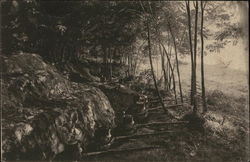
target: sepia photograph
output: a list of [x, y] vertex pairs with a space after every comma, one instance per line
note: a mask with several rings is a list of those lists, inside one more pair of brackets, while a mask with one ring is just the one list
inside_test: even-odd
[[1, 161], [71, 161], [94, 162], [207, 162], [250, 162], [249, 118], [249, 1], [221, 1], [179, 0], [174, 1], [128, 0], [122, 1], [108, 0], [0, 0], [0, 98], [1, 120]]

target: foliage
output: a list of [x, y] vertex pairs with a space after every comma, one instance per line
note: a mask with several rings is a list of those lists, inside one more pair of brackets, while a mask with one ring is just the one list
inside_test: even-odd
[[89, 53], [98, 50], [96, 48], [101, 46], [101, 49], [112, 46], [123, 47], [127, 47], [134, 43], [143, 29], [141, 28], [142, 22], [139, 16], [132, 11], [140, 11], [140, 6], [133, 3], [112, 1], [108, 2], [94, 1], [64, 1], [60, 2], [56, 1], [51, 2], [40, 0], [33, 0], [17, 1], [14, 0], [2, 2], [3, 14], [2, 28], [3, 38], [3, 49], [4, 53], [9, 54], [20, 51], [35, 52], [41, 55], [51, 61], [62, 61], [79, 58], [79, 52]]
[[240, 22], [235, 22], [234, 19], [237, 19], [238, 14], [237, 16], [235, 13], [236, 10], [238, 5], [237, 2], [209, 2], [205, 11], [205, 19], [209, 25], [206, 26], [209, 26], [215, 24], [215, 26], [211, 28], [216, 28], [216, 30], [210, 31], [210, 39], [215, 40], [210, 44], [209, 44], [205, 47], [211, 52], [218, 52], [227, 45], [227, 44], [232, 43], [232, 45], [236, 45], [237, 44], [239, 39], [243, 38], [245, 33], [244, 28], [241, 24]]

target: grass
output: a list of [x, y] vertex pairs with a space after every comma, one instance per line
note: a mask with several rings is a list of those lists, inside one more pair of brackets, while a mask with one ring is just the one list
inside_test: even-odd
[[[236, 97], [243, 96], [247, 97], [248, 93], [248, 75], [244, 72], [241, 71], [228, 68], [224, 68], [218, 65], [205, 65], [205, 82], [207, 91], [219, 90], [223, 92], [225, 94]], [[190, 69], [190, 65], [181, 65], [180, 67], [182, 86], [183, 84], [184, 91], [188, 92], [190, 88], [190, 79], [191, 81], [190, 74], [191, 74]], [[198, 68], [197, 71], [197, 80], [199, 86], [200, 84], [200, 68]], [[199, 65], [196, 66], [199, 67]]]

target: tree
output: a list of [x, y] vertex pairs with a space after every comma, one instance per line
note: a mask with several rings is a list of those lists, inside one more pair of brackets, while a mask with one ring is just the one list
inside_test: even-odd
[[175, 53], [175, 57], [177, 70], [178, 80], [179, 84], [179, 88], [181, 100], [182, 104], [183, 102], [183, 97], [181, 83], [180, 74], [179, 69], [179, 65], [178, 61], [179, 63], [178, 59], [177, 48], [175, 37], [172, 31], [172, 29], [170, 24], [169, 22], [168, 28], [169, 26], [170, 34], [171, 34], [174, 46]]
[[176, 90], [175, 81], [174, 70], [172, 66], [170, 58], [166, 49], [162, 43], [161, 45], [163, 48], [165, 54], [167, 58], [171, 72], [173, 80], [173, 87], [175, 99], [175, 103], [177, 104], [177, 99]]
[[246, 38], [245, 36], [246, 36], [248, 29], [243, 25], [246, 20], [241, 22], [236, 22], [232, 19], [236, 14], [236, 10], [238, 5], [242, 6], [240, 5], [246, 6], [246, 3], [242, 2], [228, 1], [225, 1], [221, 2], [206, 2], [206, 8], [204, 11], [204, 19], [207, 23], [209, 25], [204, 25], [204, 29], [203, 31], [204, 33], [207, 29], [208, 31], [208, 26], [215, 25], [216, 29], [211, 33], [213, 34], [207, 34], [207, 31], [206, 35], [210, 36], [211, 39], [216, 40], [206, 45], [206, 49], [207, 49], [211, 52], [218, 52], [227, 45], [227, 44], [232, 43], [232, 45], [236, 45], [239, 39]]
[[195, 22], [194, 37], [194, 62], [193, 60], [194, 64], [193, 71], [192, 70], [193, 76], [193, 89], [194, 93], [193, 100], [193, 112], [196, 113], [197, 113], [197, 88], [196, 83], [197, 85], [196, 78], [196, 68], [197, 62], [196, 64], [197, 54], [197, 38], [198, 22], [198, 0], [196, 0], [196, 3], [194, 4], [195, 10]]
[[[3, 19], [1, 28], [3, 32], [3, 52], [6, 54], [11, 54], [18, 51], [32, 52], [40, 54], [45, 60], [53, 62], [64, 62], [79, 61], [82, 56], [93, 55], [93, 51], [96, 57], [100, 56], [105, 57], [111, 56], [108, 52], [108, 48], [120, 48], [127, 47], [135, 43], [137, 37], [142, 33], [141, 22], [139, 16], [130, 11], [140, 9], [138, 3], [118, 2], [86, 1], [56, 1], [30, 0], [19, 1], [11, 0], [2, 2], [2, 11]], [[104, 69], [110, 69], [108, 65]], [[100, 50], [95, 50], [97, 46]]]
[[[195, 88], [194, 80], [195, 82], [194, 77], [195, 70], [194, 65], [194, 54], [192, 40], [192, 31], [191, 20], [190, 5], [190, 1], [188, 0], [189, 1], [184, 1], [186, 2], [186, 6], [188, 19], [188, 23], [189, 39], [189, 45], [191, 57], [191, 105], [194, 106], [196, 105], [195, 92], [194, 88]], [[193, 112], [196, 113], [195, 107], [194, 109], [193, 107]]]
[[206, 96], [205, 93], [205, 84], [204, 67], [204, 39], [203, 30], [204, 26], [203, 28], [204, 22], [203, 23], [204, 19], [204, 12], [206, 4], [206, 3], [205, 1], [203, 5], [203, 3], [201, 0], [200, 4], [201, 12], [201, 26], [200, 31], [201, 29], [200, 33], [201, 41], [201, 77], [202, 93], [202, 97], [203, 111], [204, 113], [207, 112]]
[[156, 91], [161, 103], [163, 110], [166, 111], [164, 103], [160, 95], [159, 90], [157, 84], [156, 78], [154, 72], [154, 70], [152, 62], [151, 46], [150, 37], [150, 33], [149, 24], [147, 24], [148, 40], [148, 50], [150, 63], [152, 76], [153, 78], [154, 83]]
[[151, 71], [154, 83], [155, 88], [157, 93], [157, 95], [160, 100], [160, 102], [164, 111], [167, 112], [167, 110], [166, 109], [163, 101], [158, 88], [156, 78], [154, 72], [153, 64], [152, 61], [151, 44], [150, 25], [149, 23], [150, 17], [152, 21], [153, 19], [154, 21], [153, 17], [154, 19], [152, 8], [149, 2], [148, 3], [149, 9], [150, 7], [151, 17], [150, 14], [147, 14], [145, 9], [141, 1], [140, 2], [141, 6], [145, 14], [146, 17], [147, 15], [146, 22], [147, 32], [148, 48], [149, 59], [150, 63]]

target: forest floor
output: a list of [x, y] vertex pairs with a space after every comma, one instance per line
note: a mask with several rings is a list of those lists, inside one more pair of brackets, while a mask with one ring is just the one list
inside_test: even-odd
[[[176, 124], [156, 125], [141, 127], [136, 130], [135, 134], [153, 133], [167, 130], [171, 132], [168, 133], [137, 138], [132, 138], [112, 145], [111, 149], [119, 150], [124, 149], [138, 148], [152, 146], [160, 148], [116, 153], [109, 153], [91, 157], [92, 156], [83, 158], [88, 161], [167, 161], [171, 162], [188, 161], [200, 161], [219, 162], [223, 161], [242, 162], [249, 160], [248, 143], [249, 129], [248, 102], [247, 98], [248, 94], [247, 75], [242, 72], [235, 70], [223, 68], [219, 68], [215, 66], [207, 66], [206, 71], [207, 77], [206, 81], [207, 87], [207, 91], [208, 113], [204, 116], [206, 120], [204, 131], [191, 130], [184, 124]], [[159, 122], [175, 122], [176, 120], [168, 116], [160, 109], [150, 113], [146, 123]], [[181, 65], [182, 83], [187, 95], [188, 86], [190, 78], [189, 77], [188, 65]], [[176, 117], [180, 117], [190, 111], [190, 108], [186, 106], [181, 106], [181, 107], [169, 109]], [[168, 102], [167, 105], [172, 105], [173, 103]]]
[[[185, 124], [172, 124], [147, 126], [137, 129], [136, 134], [154, 133], [164, 131], [170, 131], [169, 133], [129, 139], [112, 145], [110, 149], [121, 150], [126, 149], [148, 147], [152, 146], [160, 148], [145, 150], [141, 150], [129, 152], [125, 152], [106, 154], [87, 158], [84, 160], [95, 161], [167, 161], [171, 162], [194, 161], [204, 161], [219, 162], [224, 161], [241, 162], [247, 161], [247, 132], [248, 126], [247, 119], [244, 120], [237, 115], [231, 115], [222, 111], [211, 110], [208, 113], [204, 132], [188, 129]], [[161, 110], [156, 111], [151, 113], [150, 112], [147, 123], [158, 122], [176, 122], [172, 119]], [[171, 109], [178, 116], [184, 114], [189, 111], [187, 107], [185, 107]], [[225, 120], [224, 125], [222, 122], [224, 116]], [[173, 110], [178, 109], [180, 110]]]
[[[81, 160], [88, 161], [161, 161], [172, 162], [195, 161], [204, 161], [219, 162], [221, 161], [244, 162], [248, 160], [249, 150], [248, 145], [249, 127], [248, 94], [247, 75], [239, 71], [213, 66], [206, 66], [206, 79], [208, 111], [204, 117], [205, 122], [203, 130], [189, 128], [187, 124], [172, 124], [191, 111], [191, 107], [187, 104], [180, 106], [167, 109], [177, 120], [168, 115], [161, 109], [150, 111], [147, 120], [143, 123], [166, 122], [169, 124], [140, 125], [136, 122], [135, 126], [137, 127], [130, 137], [123, 139], [116, 137], [109, 149], [114, 151], [92, 156], [83, 156]], [[180, 68], [182, 78], [181, 78], [184, 91], [185, 103], [188, 99], [188, 93], [190, 81], [189, 74], [190, 76], [189, 65], [182, 64]], [[26, 119], [26, 111], [22, 110], [23, 114], [20, 115], [19, 110], [15, 116]], [[147, 107], [148, 109], [160, 106], [159, 101]], [[165, 105], [175, 105], [173, 101], [166, 101]], [[9, 127], [5, 123], [3, 127]], [[144, 136], [141, 134], [152, 134]], [[56, 72], [55, 76], [60, 76]], [[27, 109], [27, 114], [31, 112]], [[143, 136], [132, 136], [134, 135], [141, 135]], [[127, 99], [123, 101], [129, 102]], [[59, 77], [58, 80], [63, 80]], [[155, 98], [157, 96], [150, 96]], [[201, 108], [199, 103], [199, 110]], [[142, 148], [149, 148], [146, 150]], [[173, 97], [169, 96], [173, 100]], [[112, 99], [110, 102], [114, 102]], [[7, 123], [10, 124], [9, 120]]]

